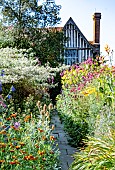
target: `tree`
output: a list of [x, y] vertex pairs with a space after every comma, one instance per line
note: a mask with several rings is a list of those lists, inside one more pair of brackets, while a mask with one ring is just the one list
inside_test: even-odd
[[51, 28], [51, 29], [42, 30], [44, 31], [44, 39], [43, 36], [41, 40], [37, 39], [39, 40], [34, 41], [34, 44], [32, 44], [34, 52], [35, 51], [36, 51], [36, 55], [39, 59], [40, 60], [42, 65], [43, 65], [48, 62], [49, 62], [50, 66], [54, 67], [59, 65], [59, 63], [63, 63], [64, 50], [64, 46], [66, 39], [64, 35], [63, 31], [58, 31], [55, 29]]
[[12, 30], [13, 32], [14, 42], [13, 46], [15, 46], [19, 48], [25, 48], [27, 49], [31, 47], [36, 57], [37, 56], [43, 65], [45, 63], [48, 61], [52, 66], [56, 66], [58, 62], [62, 62], [62, 58], [60, 60], [60, 53], [62, 57], [63, 56], [64, 43], [65, 40], [64, 35], [62, 32], [55, 31], [57, 32], [45, 28], [49, 27], [53, 27], [60, 22], [59, 12], [61, 7], [59, 6], [61, 5], [56, 5], [54, 1], [51, 2], [47, 1], [39, 5], [39, 1], [35, 0], [1, 0], [0, 3], [1, 10], [3, 15], [3, 22], [8, 26], [13, 25], [14, 30], [13, 28]]
[[60, 17], [58, 17], [60, 9], [60, 6], [55, 4], [54, 2], [50, 3], [46, 1], [46, 2], [41, 5], [40, 6], [37, 0], [1, 0], [0, 3], [1, 10], [3, 15], [4, 21], [5, 22], [9, 25], [17, 26], [20, 28], [26, 28], [26, 29], [30, 27], [40, 27], [53, 26], [57, 24], [60, 20]]

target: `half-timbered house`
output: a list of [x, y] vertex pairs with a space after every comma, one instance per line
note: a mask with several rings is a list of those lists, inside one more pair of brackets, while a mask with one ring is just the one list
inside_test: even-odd
[[66, 23], [63, 28], [64, 33], [68, 39], [67, 43], [65, 45], [65, 51], [64, 60], [65, 64], [70, 65], [74, 63], [80, 63], [85, 60], [87, 60], [88, 57], [94, 57], [98, 54], [100, 53], [100, 25], [101, 13], [94, 13], [93, 18], [94, 26], [93, 41], [88, 41], [84, 35], [76, 24], [70, 16], [69, 20]]
[[93, 39], [92, 41], [88, 41], [87, 39], [76, 24], [71, 17], [69, 19], [64, 26], [65, 27], [55, 27], [56, 31], [62, 31], [62, 29], [64, 33], [67, 38], [67, 42], [65, 44], [64, 61], [65, 64], [70, 65], [74, 64], [75, 63], [81, 63], [81, 62], [86, 60], [90, 57], [95, 57], [100, 54], [100, 25], [101, 13], [94, 13], [93, 18]]

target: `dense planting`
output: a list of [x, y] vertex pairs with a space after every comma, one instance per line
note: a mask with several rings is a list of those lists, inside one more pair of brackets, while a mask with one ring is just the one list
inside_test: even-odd
[[55, 79], [56, 74], [59, 74], [60, 71], [64, 69], [64, 67], [56, 68], [52, 68], [47, 65], [45, 67], [40, 65], [38, 60], [34, 59], [30, 59], [28, 55], [28, 51], [24, 50], [20, 50], [9, 48], [0, 49], [0, 111], [0, 169], [16, 169], [29, 170], [27, 169], [46, 170], [54, 170], [58, 169], [59, 153], [57, 146], [55, 146], [55, 139], [52, 135], [52, 131], [55, 127], [50, 125], [50, 121], [51, 117], [50, 114], [52, 107], [50, 96], [48, 93], [50, 89], [57, 87], [58, 83]]
[[29, 169], [35, 169], [39, 170], [43, 169], [48, 170], [57, 168], [58, 158], [59, 154], [58, 150], [54, 145], [55, 140], [54, 136], [51, 135], [53, 128], [54, 127], [50, 127], [50, 112], [52, 108], [52, 107], [51, 103], [49, 106], [44, 105], [42, 106], [40, 101], [39, 101], [35, 104], [32, 96], [29, 96], [26, 100], [24, 105], [24, 109], [22, 111], [19, 107], [16, 112], [15, 109], [15, 105], [13, 104], [13, 100], [9, 98], [8, 100], [5, 104], [1, 95], [0, 98], [1, 104], [1, 108], [0, 111], [2, 111], [0, 117], [0, 163], [1, 169], [20, 169], [24, 170]]
[[[107, 169], [114, 170], [115, 168], [115, 99], [115, 67], [110, 64], [111, 68], [103, 63], [103, 58], [97, 62], [90, 58], [86, 61], [78, 66], [77, 64], [70, 67], [64, 66], [52, 68], [47, 64], [43, 67], [37, 58], [33, 57], [34, 55], [31, 50], [21, 50], [9, 48], [1, 48], [0, 51], [0, 125], [0, 169], [2, 170], [6, 169], [10, 170], [15, 169], [27, 170], [31, 169], [40, 170], [56, 170], [60, 169], [58, 164], [59, 160], [59, 152], [58, 148], [55, 144], [55, 138], [52, 134], [54, 127], [50, 123], [52, 108], [51, 102], [55, 103], [55, 97], [58, 93], [56, 105], [61, 119], [64, 124], [65, 130], [70, 134], [70, 143], [74, 146], [80, 147], [80, 152], [75, 154], [75, 159], [70, 168], [72, 170], [87, 170], [92, 169], [103, 170]], [[107, 53], [110, 54], [110, 49], [107, 47]], [[61, 94], [59, 94], [61, 87], [62, 84], [62, 89]], [[61, 83], [60, 80], [60, 75], [61, 77]]]
[[[59, 112], [61, 118], [65, 125], [65, 129], [69, 134], [71, 138], [71, 144], [77, 146], [82, 146], [86, 143], [87, 148], [86, 146], [80, 153], [76, 153], [75, 157], [75, 161], [72, 165], [70, 169], [74, 170], [81, 169], [106, 169], [111, 168], [109, 169], [114, 169], [115, 161], [115, 154], [114, 156], [115, 148], [114, 142], [115, 140], [115, 124], [114, 126], [115, 118], [115, 82], [115, 67], [108, 67], [107, 65], [103, 64], [102, 60], [97, 63], [90, 58], [85, 62], [78, 66], [76, 65], [72, 66], [69, 70], [65, 70], [62, 74], [62, 94], [57, 96], [57, 108]], [[88, 139], [88, 142], [85, 142], [83, 139]]]

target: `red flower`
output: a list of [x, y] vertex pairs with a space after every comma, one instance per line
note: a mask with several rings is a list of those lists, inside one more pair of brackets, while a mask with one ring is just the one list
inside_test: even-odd
[[16, 160], [14, 161], [9, 162], [9, 164], [13, 165], [16, 164], [20, 164], [19, 161]]

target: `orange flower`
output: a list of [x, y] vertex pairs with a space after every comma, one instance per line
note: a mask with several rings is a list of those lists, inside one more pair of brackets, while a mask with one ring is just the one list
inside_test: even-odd
[[0, 131], [0, 134], [6, 134], [6, 132], [7, 131], [4, 130]]
[[5, 148], [6, 146], [6, 144], [4, 143], [0, 143], [0, 148]]
[[7, 144], [12, 148], [14, 147], [12, 143]]
[[42, 136], [42, 140], [46, 140], [47, 139], [46, 136]]
[[24, 119], [25, 123], [26, 122], [31, 118], [31, 115], [27, 115]]
[[20, 149], [22, 147], [20, 146], [16, 146], [16, 149]]
[[12, 138], [12, 140], [17, 140], [17, 138]]
[[15, 118], [17, 115], [17, 113], [15, 113], [10, 116]]
[[4, 160], [0, 160], [0, 164], [4, 163], [6, 161]]
[[38, 127], [38, 131], [41, 133], [45, 131], [44, 130], [39, 128]]
[[11, 117], [9, 117], [5, 119], [9, 121], [10, 119], [11, 121]]
[[38, 158], [33, 156], [33, 155], [27, 155], [29, 156], [24, 156], [24, 160], [36, 160]]
[[55, 140], [55, 137], [54, 136], [50, 136], [50, 140]]
[[26, 154], [28, 153], [22, 150], [19, 151], [22, 152], [20, 153]]

